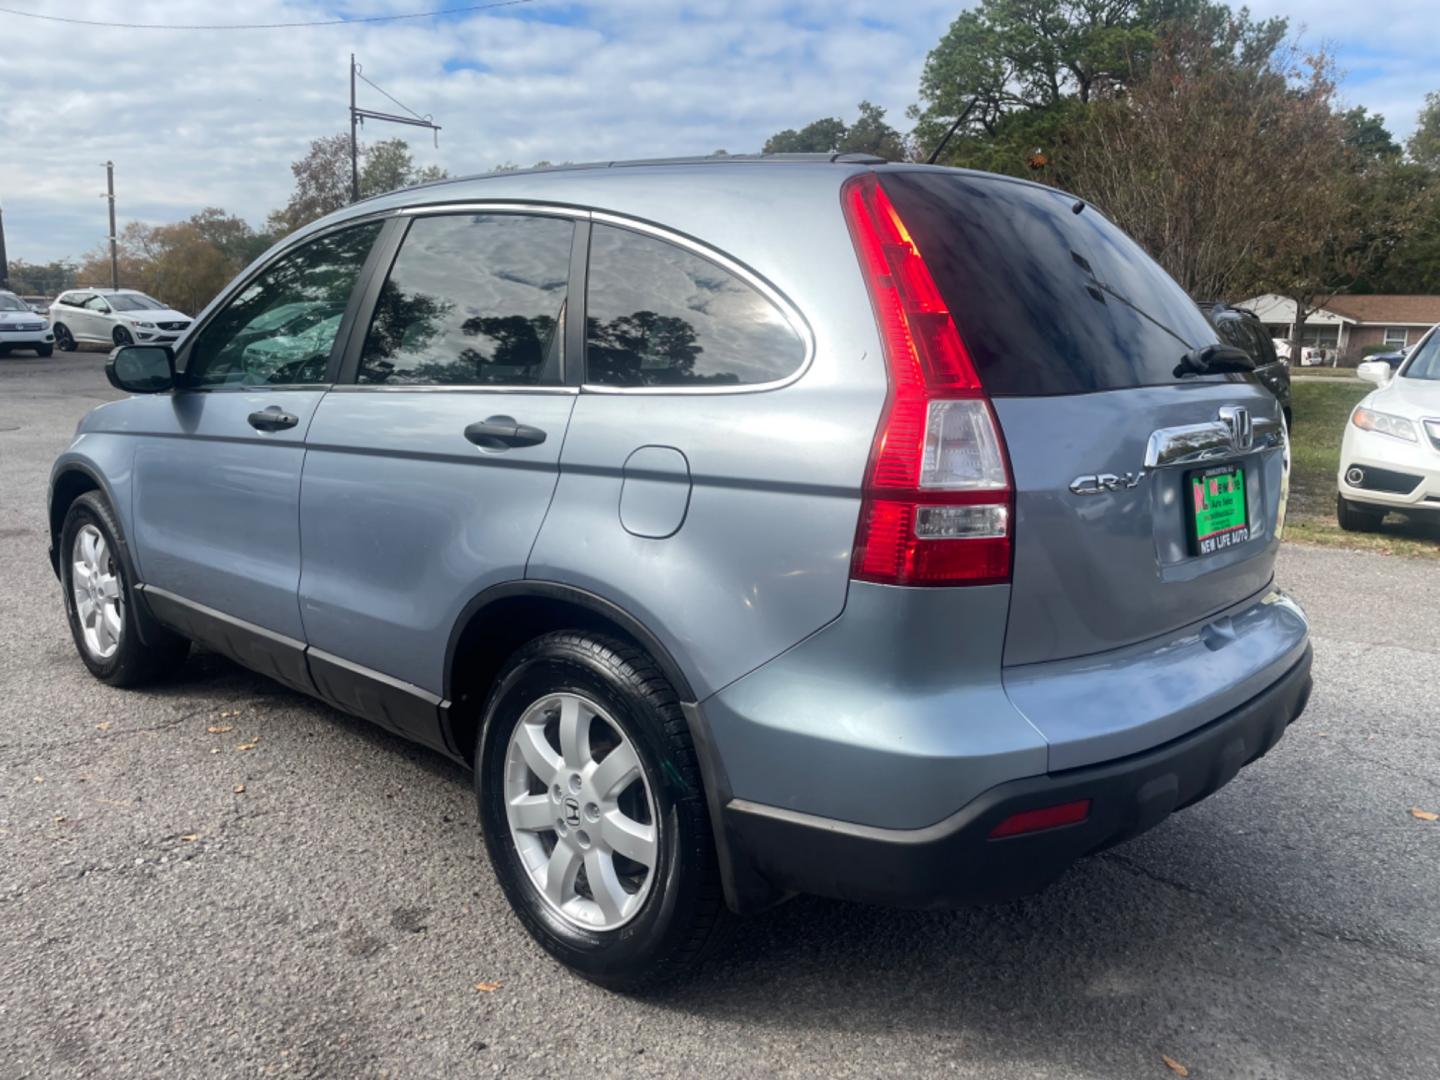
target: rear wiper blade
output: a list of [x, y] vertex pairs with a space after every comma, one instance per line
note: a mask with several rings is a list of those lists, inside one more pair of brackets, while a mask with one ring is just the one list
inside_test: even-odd
[[1251, 372], [1255, 370], [1255, 362], [1249, 354], [1237, 348], [1220, 344], [1211, 344], [1190, 350], [1183, 355], [1173, 374], [1177, 378], [1193, 375], [1204, 375], [1224, 373]]

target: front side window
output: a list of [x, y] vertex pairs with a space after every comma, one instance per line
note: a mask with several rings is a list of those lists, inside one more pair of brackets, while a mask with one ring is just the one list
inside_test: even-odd
[[628, 229], [598, 224], [593, 227], [589, 259], [586, 331], [587, 383], [621, 387], [727, 387], [768, 383], [793, 375], [804, 362], [806, 350], [803, 340], [772, 301], [734, 273], [675, 244]]
[[205, 326], [191, 348], [185, 379], [186, 387], [299, 384], [325, 382], [329, 360], [349, 298], [382, 222], [372, 222], [323, 235], [283, 254], [240, 290]]
[[553, 385], [560, 382], [564, 318], [574, 230], [573, 222], [566, 218], [504, 214], [419, 216], [411, 225], [378, 298], [361, 357], [357, 380], [360, 384], [407, 385]]

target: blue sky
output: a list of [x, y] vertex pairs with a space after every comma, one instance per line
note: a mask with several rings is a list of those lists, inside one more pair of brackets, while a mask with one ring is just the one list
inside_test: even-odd
[[[37, 261], [81, 255], [101, 243], [106, 232], [103, 160], [116, 161], [120, 219], [166, 223], [213, 204], [258, 222], [288, 196], [289, 164], [317, 136], [347, 129], [347, 55], [356, 51], [369, 76], [401, 100], [445, 126], [436, 151], [423, 132], [374, 125], [369, 137], [407, 136], [422, 163], [439, 163], [455, 174], [486, 171], [499, 163], [620, 158], [756, 150], [771, 132], [829, 114], [850, 118], [862, 97], [877, 102], [903, 130], [926, 54], [964, 4], [934, 0], [723, 0], [702, 4], [625, 0], [586, 3], [535, 0], [522, 6], [422, 21], [277, 31], [185, 32], [85, 28], [0, 16], [5, 59], [0, 72], [0, 198], [11, 257]], [[1433, 66], [1434, 5], [1420, 0], [1310, 0], [1300, 5], [1261, 0], [1250, 5], [1257, 15], [1289, 14], [1305, 46], [1332, 45], [1347, 73], [1342, 89], [1346, 101], [1381, 112], [1396, 135], [1409, 133], [1425, 91], [1440, 88], [1440, 71]], [[223, 5], [204, 0], [14, 0], [13, 6], [83, 18], [152, 22], [278, 21], [424, 9], [448, 0], [360, 0], [344, 5], [272, 0]], [[389, 110], [384, 99], [363, 87], [362, 103]]]

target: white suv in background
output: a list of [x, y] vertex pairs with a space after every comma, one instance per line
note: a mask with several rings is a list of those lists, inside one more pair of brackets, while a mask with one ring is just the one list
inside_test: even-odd
[[62, 351], [73, 351], [78, 345], [87, 343], [114, 346], [130, 344], [173, 344], [193, 320], [138, 290], [85, 288], [65, 291], [51, 305], [49, 316], [56, 343]]
[[44, 315], [37, 313], [17, 295], [8, 291], [0, 290], [0, 356], [7, 355], [12, 349], [33, 350], [40, 358], [52, 355], [54, 339]]

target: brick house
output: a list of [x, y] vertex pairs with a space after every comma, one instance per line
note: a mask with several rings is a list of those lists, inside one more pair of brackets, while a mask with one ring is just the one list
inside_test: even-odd
[[[1427, 329], [1440, 322], [1440, 295], [1343, 295], [1335, 297], [1307, 318], [1304, 330], [1304, 344], [1336, 349], [1345, 358], [1358, 358], [1367, 349], [1398, 348], [1414, 344]], [[1294, 316], [1294, 302], [1272, 293], [1236, 305], [1254, 310], [1272, 337], [1289, 339]]]

